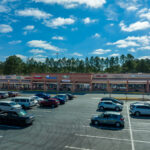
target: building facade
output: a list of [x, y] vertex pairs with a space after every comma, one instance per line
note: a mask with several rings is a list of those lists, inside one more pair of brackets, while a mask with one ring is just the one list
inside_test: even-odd
[[150, 91], [150, 84], [149, 86], [150, 78], [150, 74], [144, 74], [140, 73], [136, 74], [99, 74], [79, 73], [48, 73], [46, 74], [33, 74], [29, 76], [20, 76], [14, 75], [0, 76], [0, 89], [3, 90], [31, 90], [52, 91], [69, 91], [73, 92], [88, 91], [111, 92], [118, 92], [116, 91], [125, 92], [145, 92], [149, 93]]

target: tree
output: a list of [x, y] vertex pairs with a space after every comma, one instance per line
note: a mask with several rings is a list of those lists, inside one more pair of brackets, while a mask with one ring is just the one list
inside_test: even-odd
[[4, 64], [4, 74], [8, 74], [6, 75], [13, 74], [22, 74], [23, 67], [22, 63], [23, 65], [23, 62], [21, 58], [14, 55], [13, 56], [9, 56], [6, 60]]

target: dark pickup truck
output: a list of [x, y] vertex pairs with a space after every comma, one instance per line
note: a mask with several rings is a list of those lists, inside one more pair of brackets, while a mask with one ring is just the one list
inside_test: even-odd
[[35, 118], [33, 115], [29, 114], [28, 114], [23, 110], [19, 110], [21, 111], [14, 112], [10, 111], [12, 112], [0, 112], [0, 124], [13, 125], [25, 126], [33, 123], [33, 122]]

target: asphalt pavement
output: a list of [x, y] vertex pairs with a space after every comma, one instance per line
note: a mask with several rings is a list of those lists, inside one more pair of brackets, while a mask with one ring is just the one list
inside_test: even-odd
[[[130, 116], [129, 111], [129, 105], [132, 101], [124, 101], [124, 107], [122, 113], [125, 118], [125, 128], [119, 128], [108, 126], [100, 126], [98, 127], [90, 125], [90, 119], [93, 115], [101, 113], [97, 111], [97, 106], [100, 99], [105, 95], [97, 94], [86, 94], [84, 95], [79, 95], [73, 100], [69, 100], [65, 105], [61, 105], [57, 108], [41, 108], [37, 106], [27, 111], [35, 115], [35, 120], [33, 125], [23, 128], [15, 126], [0, 125], [0, 150], [63, 150], [118, 150], [141, 150], [150, 148], [150, 128], [149, 130], [150, 122], [150, 117], [143, 117], [135, 118]], [[28, 94], [23, 96], [29, 96]]]

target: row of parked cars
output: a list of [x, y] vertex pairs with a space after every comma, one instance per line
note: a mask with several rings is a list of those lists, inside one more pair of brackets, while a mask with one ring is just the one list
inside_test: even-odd
[[10, 91], [6, 92], [4, 91], [0, 91], [0, 99], [4, 99], [5, 98], [18, 96], [19, 93], [18, 92]]
[[[115, 125], [117, 127], [125, 126], [124, 125], [124, 118], [122, 114], [120, 112], [122, 111], [124, 103], [121, 101], [114, 98], [106, 97], [104, 98], [102, 98], [98, 104], [98, 110], [103, 111], [100, 115], [98, 115], [92, 116], [91, 120], [91, 124], [98, 125], [102, 124]], [[141, 101], [137, 102], [135, 102], [130, 104], [130, 109], [129, 111], [132, 116], [140, 117], [138, 116], [143, 115], [150, 115], [150, 103]], [[115, 110], [113, 111], [104, 111], [106, 110]]]
[[75, 97], [71, 94], [59, 94], [54, 97], [51, 97], [51, 96], [44, 93], [39, 93], [41, 94], [36, 94], [35, 96], [29, 97], [15, 97], [13, 98], [9, 101], [0, 101], [0, 123], [9, 124], [25, 125], [32, 124], [32, 121], [33, 123], [35, 117], [33, 115], [29, 114], [24, 110], [30, 108], [31, 108], [36, 105], [40, 105], [42, 107], [56, 107], [60, 104], [66, 104], [64, 103], [68, 100], [71, 100]]

